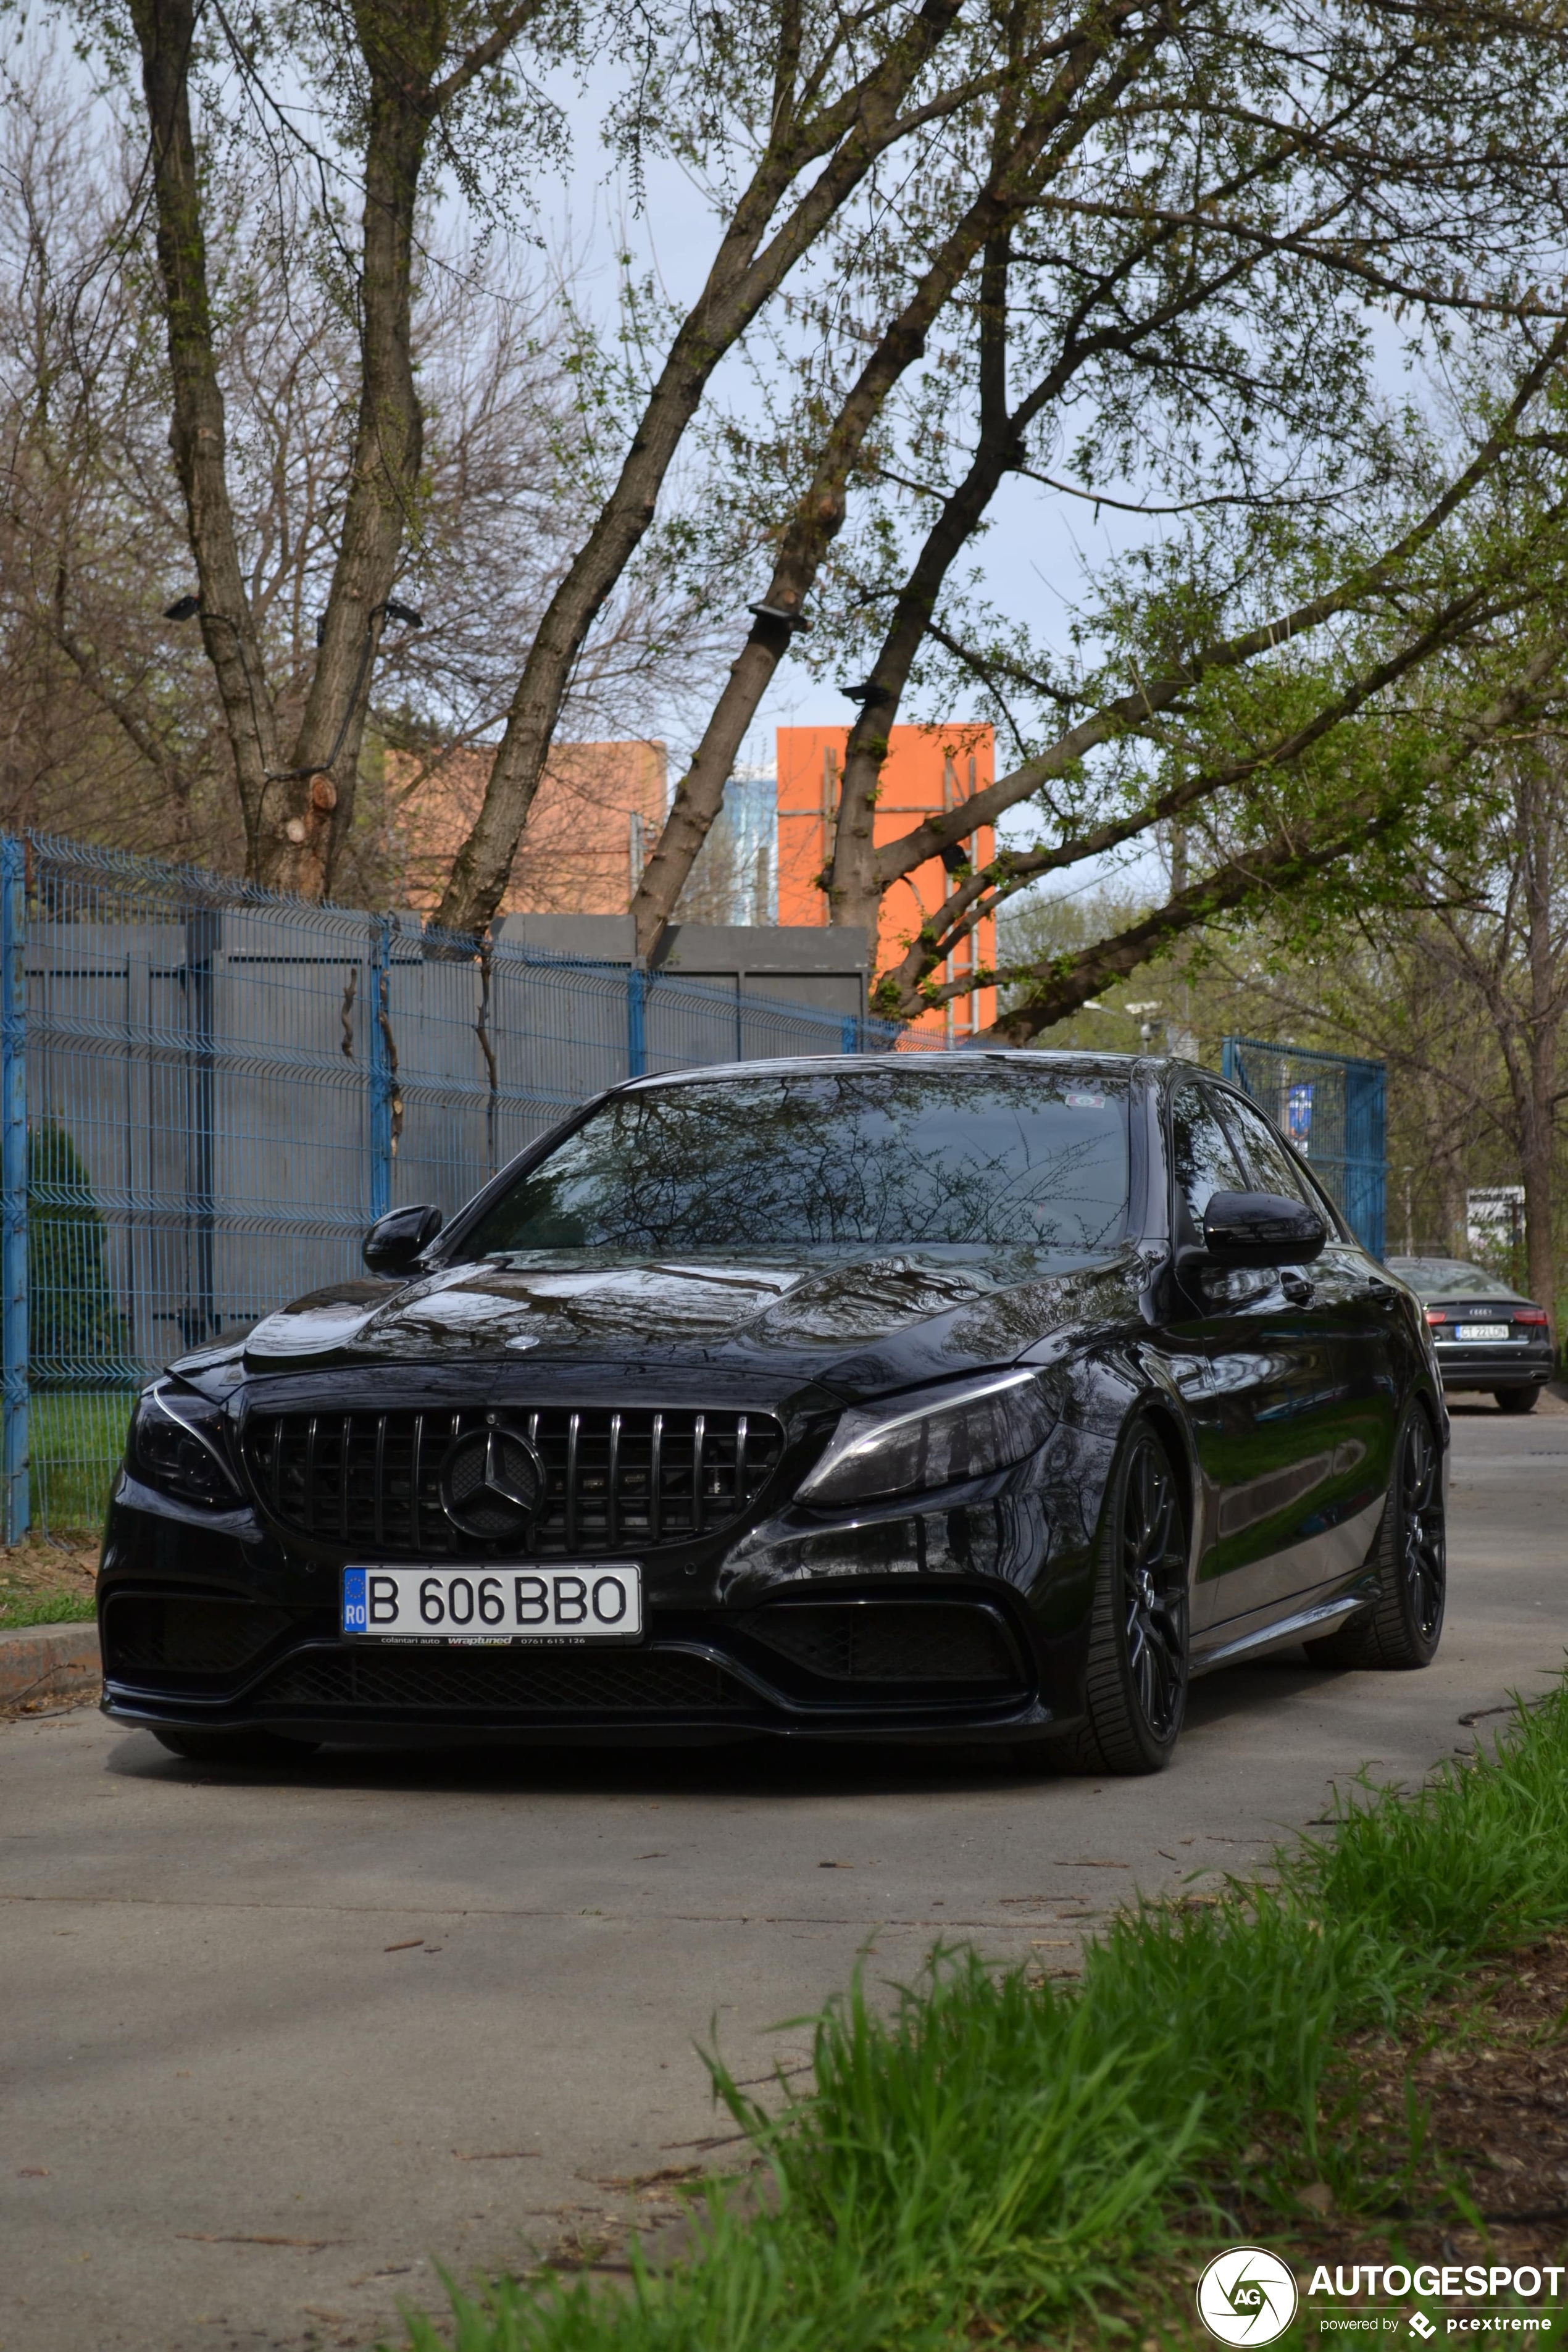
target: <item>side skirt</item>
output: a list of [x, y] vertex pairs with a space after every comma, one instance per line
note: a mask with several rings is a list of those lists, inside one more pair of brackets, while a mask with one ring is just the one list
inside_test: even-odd
[[1194, 1677], [1214, 1669], [1326, 1633], [1366, 1606], [1377, 1597], [1376, 1575], [1363, 1575], [1351, 1589], [1326, 1600], [1313, 1601], [1281, 1619], [1270, 1613], [1266, 1621], [1247, 1631], [1232, 1633], [1227, 1640], [1192, 1657], [1190, 1671]]

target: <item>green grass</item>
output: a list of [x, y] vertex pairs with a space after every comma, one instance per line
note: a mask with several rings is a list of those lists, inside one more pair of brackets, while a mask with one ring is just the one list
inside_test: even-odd
[[0, 1633], [35, 1626], [91, 1622], [97, 1614], [93, 1596], [78, 1592], [47, 1592], [0, 1596]]
[[[1345, 2212], [1367, 2195], [1366, 2147], [1326, 2077], [1338, 2039], [1358, 2028], [1397, 2025], [1487, 1956], [1521, 1947], [1568, 1917], [1568, 1692], [1561, 1687], [1543, 1706], [1520, 1715], [1496, 1755], [1447, 1768], [1414, 1800], [1363, 1790], [1342, 1811], [1333, 1839], [1285, 1852], [1269, 1884], [1237, 1887], [1215, 1906], [1129, 1911], [1087, 1950], [1081, 1979], [1055, 1987], [942, 1953], [887, 2014], [868, 2003], [858, 1983], [816, 2021], [815, 2089], [771, 2120], [716, 2066], [715, 2086], [775, 2175], [779, 2210], [746, 2221], [712, 2193], [701, 2252], [659, 2276], [637, 2268], [626, 2293], [579, 2281], [500, 2282], [477, 2302], [453, 2288], [448, 2319], [409, 2321], [416, 2352], [930, 2352], [967, 2343], [987, 2322], [1030, 2344], [1100, 2313], [1157, 2258], [1174, 2259], [1267, 2114], [1285, 2119], [1303, 2179], [1326, 2179]], [[1272, 2193], [1289, 2210], [1289, 2180], [1277, 2179]]]
[[35, 1393], [29, 1405], [29, 1452], [31, 1465], [31, 1517], [34, 1527], [57, 1532], [100, 1529], [102, 1525], [110, 1488], [122, 1449], [134, 1394], [132, 1391]]

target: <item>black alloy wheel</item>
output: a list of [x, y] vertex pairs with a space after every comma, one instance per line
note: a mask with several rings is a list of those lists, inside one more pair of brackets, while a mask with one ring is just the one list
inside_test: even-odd
[[1446, 1530], [1439, 1451], [1426, 1409], [1416, 1403], [1409, 1412], [1396, 1450], [1395, 1465], [1373, 1558], [1379, 1580], [1379, 1595], [1371, 1607], [1335, 1633], [1304, 1645], [1313, 1664], [1330, 1666], [1404, 1670], [1429, 1665], [1439, 1646], [1446, 1606]]
[[1528, 1413], [1535, 1409], [1540, 1391], [1536, 1386], [1503, 1388], [1493, 1391], [1499, 1408], [1509, 1413]]
[[1068, 1746], [1068, 1759], [1079, 1770], [1131, 1775], [1161, 1770], [1171, 1759], [1184, 1717], [1189, 1675], [1189, 1538], [1181, 1488], [1166, 1446], [1149, 1423], [1135, 1423], [1113, 1476], [1101, 1522], [1086, 1686], [1087, 1721]]

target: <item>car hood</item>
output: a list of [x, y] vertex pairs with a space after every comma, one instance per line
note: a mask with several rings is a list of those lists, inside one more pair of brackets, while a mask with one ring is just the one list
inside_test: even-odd
[[855, 1392], [1009, 1360], [1068, 1319], [1125, 1309], [1131, 1251], [1076, 1256], [1034, 1249], [956, 1246], [660, 1257], [544, 1252], [452, 1266], [396, 1288], [360, 1282], [312, 1294], [260, 1323], [245, 1342], [246, 1367], [254, 1373], [426, 1365], [454, 1369], [465, 1362], [655, 1372], [667, 1366], [767, 1371]]

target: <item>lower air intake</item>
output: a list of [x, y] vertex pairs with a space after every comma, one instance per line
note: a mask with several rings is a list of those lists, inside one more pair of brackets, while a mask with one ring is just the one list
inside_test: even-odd
[[764, 1606], [736, 1624], [755, 1642], [817, 1677], [832, 1682], [1021, 1686], [1026, 1679], [1010, 1637], [996, 1613], [971, 1603], [822, 1602]]
[[560, 1713], [700, 1715], [739, 1706], [744, 1699], [734, 1683], [709, 1661], [679, 1654], [533, 1653], [522, 1648], [450, 1649], [434, 1647], [389, 1651], [353, 1648], [317, 1652], [287, 1664], [258, 1696], [262, 1704], [290, 1707], [461, 1714]]
[[127, 1678], [147, 1670], [206, 1675], [234, 1674], [302, 1622], [295, 1612], [238, 1601], [125, 1594], [110, 1599], [104, 1612], [105, 1670], [111, 1678]]

